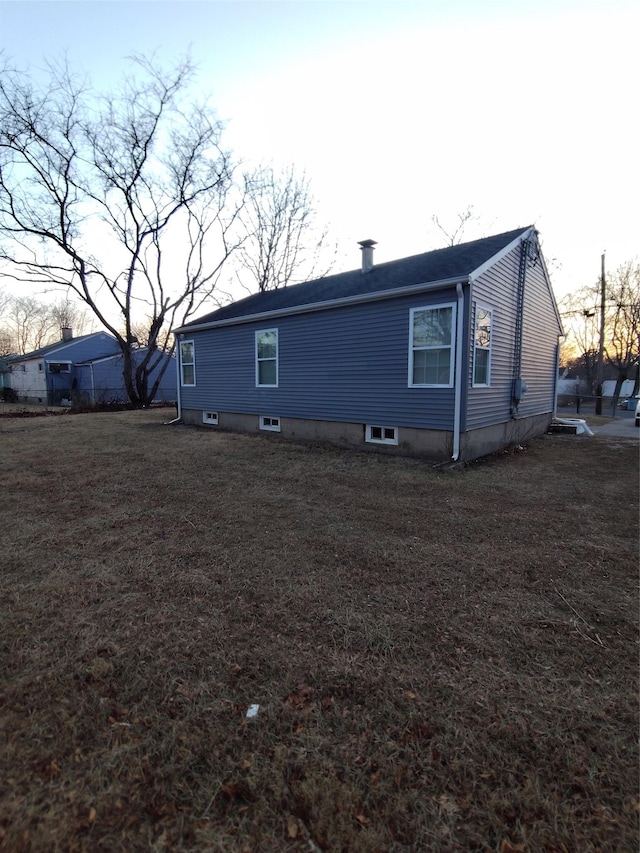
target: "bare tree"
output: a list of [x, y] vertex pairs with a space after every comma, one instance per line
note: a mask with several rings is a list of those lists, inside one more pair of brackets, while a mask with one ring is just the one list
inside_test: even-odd
[[[635, 260], [624, 264], [606, 278], [604, 314], [603, 349], [605, 363], [616, 377], [616, 384], [614, 392], [614, 408], [624, 380], [634, 377], [635, 394], [638, 390], [638, 366], [640, 362], [640, 264]], [[589, 385], [590, 393], [594, 391], [600, 331], [601, 285], [597, 281], [593, 285], [584, 287], [565, 297], [560, 308], [568, 340], [563, 347], [566, 359], [572, 359], [580, 364]]]
[[[116, 337], [123, 354], [125, 388], [133, 405], [147, 405], [153, 400], [163, 372], [150, 387], [150, 374], [163, 360], [161, 329], [180, 325], [214, 292], [221, 269], [239, 241], [236, 229], [239, 206], [230, 202], [234, 187], [230, 156], [221, 146], [222, 126], [206, 105], [190, 101], [187, 92], [195, 70], [187, 59], [168, 72], [154, 61], [137, 56], [119, 91], [97, 95], [65, 65], [50, 65], [47, 84], [40, 86], [5, 62], [0, 77], [0, 256], [15, 279], [73, 291], [88, 307], [104, 327]], [[140, 314], [150, 315], [147, 353], [143, 359], [134, 358], [132, 325]]]
[[0, 288], [0, 357], [16, 353], [14, 340], [10, 330], [6, 324], [6, 313], [11, 297], [6, 291]]
[[6, 339], [11, 341], [11, 351], [21, 354], [38, 349], [48, 343], [52, 331], [53, 321], [45, 305], [40, 302], [33, 297], [23, 296], [25, 297], [10, 297], [7, 301], [2, 317], [4, 325], [4, 335]]
[[62, 327], [73, 328], [79, 335], [92, 323], [91, 316], [77, 304], [67, 299], [52, 303], [48, 303], [29, 296], [17, 296], [10, 294], [3, 294], [0, 298], [0, 333], [3, 343], [4, 354], [13, 353], [27, 353], [60, 340]]
[[0, 327], [0, 357], [4, 357], [15, 354], [15, 349], [13, 339], [10, 334], [10, 333], [6, 327]]
[[241, 217], [248, 237], [238, 253], [239, 269], [248, 274], [248, 288], [260, 291], [272, 290], [326, 275], [332, 267], [335, 251], [331, 257], [327, 229], [318, 227], [315, 202], [305, 175], [298, 176], [292, 168], [277, 174], [271, 166], [260, 170], [246, 179], [246, 204]]
[[598, 292], [591, 286], [567, 294], [559, 304], [565, 335], [561, 351], [561, 364], [575, 367], [581, 379], [581, 389], [589, 395], [594, 395], [595, 389], [598, 354], [598, 341], [599, 337], [597, 308]]
[[77, 301], [73, 301], [68, 298], [64, 298], [53, 303], [47, 308], [55, 326], [56, 333], [60, 333], [63, 328], [72, 329], [75, 336], [86, 334], [93, 330], [94, 326], [94, 319]]
[[615, 408], [620, 394], [622, 384], [634, 371], [634, 395], [638, 390], [638, 366], [640, 362], [640, 265], [636, 262], [627, 262], [616, 270], [607, 280], [606, 292], [604, 352], [607, 363], [616, 370], [616, 383], [613, 403]]
[[[154, 324], [153, 317], [147, 316], [146, 318], [140, 319], [130, 324], [130, 333], [133, 343], [141, 347], [146, 347], [149, 343], [152, 328]], [[158, 344], [161, 348], [166, 349], [170, 346], [170, 340], [172, 333], [171, 328], [165, 324], [156, 335]]]
[[473, 211], [473, 205], [469, 205], [465, 210], [456, 215], [456, 222], [451, 226], [445, 227], [441, 222], [438, 216], [434, 214], [432, 217], [432, 222], [440, 232], [446, 239], [446, 246], [454, 246], [459, 244], [463, 241], [465, 231], [469, 223], [479, 220]]

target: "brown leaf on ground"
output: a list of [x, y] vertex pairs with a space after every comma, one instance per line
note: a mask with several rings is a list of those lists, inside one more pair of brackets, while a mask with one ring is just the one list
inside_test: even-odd
[[500, 853], [526, 853], [526, 848], [524, 843], [518, 843], [514, 844], [505, 838], [500, 845]]

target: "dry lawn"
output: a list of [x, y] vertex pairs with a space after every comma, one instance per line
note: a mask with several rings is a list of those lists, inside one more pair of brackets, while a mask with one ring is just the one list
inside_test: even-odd
[[[637, 850], [638, 842], [637, 666], [638, 566], [638, 462], [636, 441], [555, 436], [466, 467], [438, 471], [419, 460], [166, 425], [173, 410], [1, 420], [3, 548], [0, 557], [0, 848], [11, 853], [70, 851], [363, 851], [476, 851], [570, 853]], [[251, 704], [259, 704], [258, 716], [246, 718]]]

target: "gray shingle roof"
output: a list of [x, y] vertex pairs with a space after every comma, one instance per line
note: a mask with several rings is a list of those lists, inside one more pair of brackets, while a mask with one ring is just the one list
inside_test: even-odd
[[276, 311], [281, 311], [298, 307], [418, 285], [465, 278], [497, 254], [532, 226], [529, 226], [489, 237], [376, 265], [368, 272], [363, 275], [361, 268], [284, 288], [252, 295], [185, 324], [184, 329], [191, 327]]
[[[48, 354], [70, 345], [74, 345], [79, 342], [84, 341], [92, 337], [107, 334], [103, 332], [95, 332], [84, 335], [71, 338], [67, 341], [61, 340], [21, 355], [11, 356], [12, 361], [30, 360], [35, 358], [44, 357]], [[106, 335], [111, 338], [111, 335]]]

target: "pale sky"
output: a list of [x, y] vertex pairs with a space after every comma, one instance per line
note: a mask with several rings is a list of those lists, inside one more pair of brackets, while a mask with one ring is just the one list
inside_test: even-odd
[[339, 271], [359, 266], [358, 239], [377, 239], [376, 263], [442, 246], [432, 222], [433, 214], [452, 229], [457, 215], [471, 205], [479, 221], [465, 233], [469, 239], [532, 224], [539, 228], [557, 296], [597, 280], [604, 250], [608, 270], [639, 256], [638, 109], [640, 5], [636, 0], [425, 0], [416, 3], [403, 0], [262, 0], [154, 0], [95, 2], [88, 0], [0, 0], [0, 47], [19, 64], [39, 66], [66, 53], [72, 65], [88, 73], [96, 85], [108, 87], [122, 69], [127, 54], [156, 52], [169, 63], [189, 51], [199, 66], [198, 85], [209, 94], [227, 125], [224, 142], [240, 157], [286, 167], [291, 164], [309, 177], [321, 220], [328, 223], [340, 247]]

